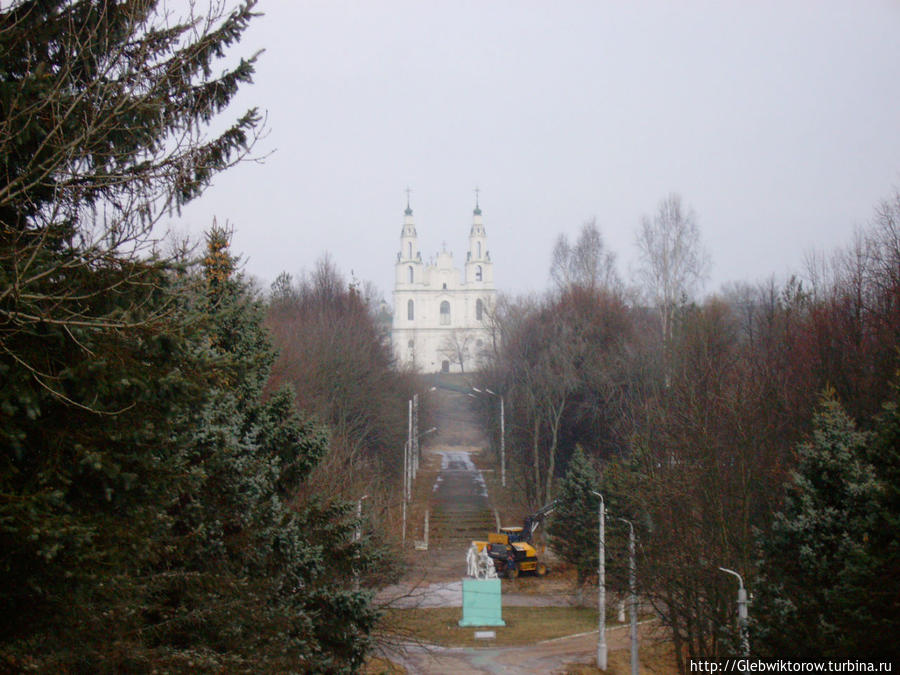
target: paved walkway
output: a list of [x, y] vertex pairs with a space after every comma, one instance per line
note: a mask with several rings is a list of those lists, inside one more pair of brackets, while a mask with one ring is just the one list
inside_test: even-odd
[[[462, 581], [460, 576], [460, 580], [456, 581], [422, 582], [421, 584], [403, 583], [385, 588], [378, 596], [381, 604], [389, 604], [394, 608], [417, 608], [462, 607]], [[575, 606], [576, 600], [574, 593], [520, 593], [504, 590], [502, 596], [502, 606], [507, 607], [526, 607]]]
[[[529, 646], [478, 649], [462, 648], [428, 647], [417, 645], [406, 645], [404, 650], [391, 654], [392, 660], [404, 666], [409, 673], [435, 675], [503, 674], [503, 675], [564, 673], [567, 664], [585, 664], [596, 663], [598, 633], [594, 631], [588, 633], [539, 642]], [[630, 640], [628, 625], [614, 627], [607, 630], [607, 645], [610, 652], [630, 649]], [[655, 622], [643, 622], [640, 628], [640, 640], [653, 639], [657, 626]]]

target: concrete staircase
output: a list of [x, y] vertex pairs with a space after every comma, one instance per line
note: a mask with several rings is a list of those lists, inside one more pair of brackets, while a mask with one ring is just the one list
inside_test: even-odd
[[456, 505], [443, 503], [432, 506], [430, 517], [430, 542], [429, 547], [433, 549], [438, 548], [444, 551], [459, 551], [463, 556], [473, 540], [486, 540], [488, 533], [496, 531], [495, 519], [491, 510], [487, 507], [475, 508], [467, 504], [456, 507]]

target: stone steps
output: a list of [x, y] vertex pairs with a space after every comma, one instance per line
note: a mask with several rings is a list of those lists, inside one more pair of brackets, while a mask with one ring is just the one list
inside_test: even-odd
[[473, 540], [485, 540], [488, 533], [494, 531], [495, 525], [492, 512], [486, 509], [453, 511], [446, 509], [437, 509], [430, 515], [430, 535], [434, 544], [442, 547], [465, 548]]

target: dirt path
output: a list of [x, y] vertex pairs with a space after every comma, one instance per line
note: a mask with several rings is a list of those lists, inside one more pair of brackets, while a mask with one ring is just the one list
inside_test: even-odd
[[[393, 660], [406, 668], [409, 673], [423, 673], [431, 675], [501, 674], [505, 675], [547, 673], [566, 673], [566, 665], [596, 663], [597, 631], [539, 642], [531, 646], [477, 649], [433, 647], [409, 645], [402, 651], [392, 655]], [[627, 662], [630, 645], [628, 626], [618, 626], [607, 630], [607, 643], [611, 661]], [[658, 640], [658, 625], [654, 622], [645, 622], [640, 628], [640, 642]], [[655, 672], [642, 661], [641, 672]]]

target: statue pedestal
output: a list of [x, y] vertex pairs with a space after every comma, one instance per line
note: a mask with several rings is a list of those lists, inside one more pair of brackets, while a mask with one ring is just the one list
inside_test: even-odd
[[505, 626], [502, 616], [501, 597], [501, 579], [482, 579], [464, 578], [462, 591], [463, 599], [463, 618], [458, 622], [458, 626]]

